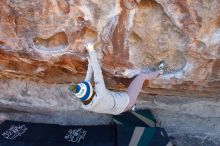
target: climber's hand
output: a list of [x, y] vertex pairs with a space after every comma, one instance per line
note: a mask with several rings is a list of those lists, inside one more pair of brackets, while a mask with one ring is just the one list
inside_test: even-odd
[[94, 44], [92, 43], [87, 43], [86, 46], [87, 51], [93, 51], [94, 49]]

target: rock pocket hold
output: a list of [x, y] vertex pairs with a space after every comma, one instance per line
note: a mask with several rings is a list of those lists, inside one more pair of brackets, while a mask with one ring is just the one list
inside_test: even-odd
[[59, 52], [65, 50], [69, 45], [68, 39], [67, 35], [63, 32], [60, 32], [50, 37], [45, 39], [40, 37], [35, 37], [33, 40], [34, 44], [36, 48], [37, 49], [43, 51], [55, 52]]

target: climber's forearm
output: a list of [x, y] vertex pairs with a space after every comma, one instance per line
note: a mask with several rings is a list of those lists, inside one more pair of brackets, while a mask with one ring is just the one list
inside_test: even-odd
[[87, 72], [86, 74], [85, 81], [91, 82], [92, 81], [92, 77], [93, 71], [90, 61], [89, 60]]
[[96, 87], [94, 88], [99, 89], [95, 92], [99, 92], [100, 90], [104, 90], [106, 89], [102, 73], [102, 71], [99, 64], [96, 54], [94, 50], [93, 50], [89, 51], [89, 52], [91, 64], [93, 70], [94, 78], [95, 85]]

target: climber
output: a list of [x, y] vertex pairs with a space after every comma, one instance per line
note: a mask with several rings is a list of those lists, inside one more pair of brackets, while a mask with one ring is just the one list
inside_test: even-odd
[[[109, 91], [106, 87], [103, 78], [102, 72], [97, 59], [96, 52], [95, 52], [93, 44], [87, 44], [86, 48], [88, 52], [90, 57], [88, 59], [89, 65], [88, 63], [88, 68], [85, 80], [81, 83], [75, 84], [74, 83], [69, 86], [69, 90], [77, 97], [83, 102], [82, 107], [86, 110], [93, 111], [99, 113], [106, 113], [116, 115], [121, 113], [127, 111], [131, 110], [134, 106], [137, 98], [142, 88], [143, 84], [145, 80], [151, 80], [156, 78], [161, 74], [163, 73], [164, 62], [162, 61], [159, 65], [157, 70], [153, 72], [149, 73], [141, 73], [134, 78], [134, 79], [129, 86], [126, 92], [117, 92]], [[95, 86], [94, 90], [91, 84], [92, 80], [92, 74], [93, 74]]]

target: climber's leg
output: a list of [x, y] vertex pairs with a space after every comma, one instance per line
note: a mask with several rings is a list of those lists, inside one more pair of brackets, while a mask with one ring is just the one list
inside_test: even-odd
[[126, 92], [128, 94], [129, 98], [129, 103], [126, 109], [126, 111], [132, 108], [132, 107], [135, 103], [138, 96], [142, 88], [143, 84], [145, 80], [150, 80], [154, 79], [158, 77], [160, 73], [160, 71], [154, 71], [156, 72], [146, 73], [142, 73], [136, 76], [130, 84]]
[[151, 80], [157, 78], [158, 76], [163, 74], [163, 71], [165, 63], [164, 61], [160, 61], [158, 65], [158, 67], [157, 71], [156, 71], [149, 73], [142, 73], [136, 76], [130, 84], [126, 92], [128, 94], [129, 98], [129, 103], [126, 109], [126, 111], [131, 109], [136, 102], [138, 96], [142, 88], [143, 84], [145, 80]]

